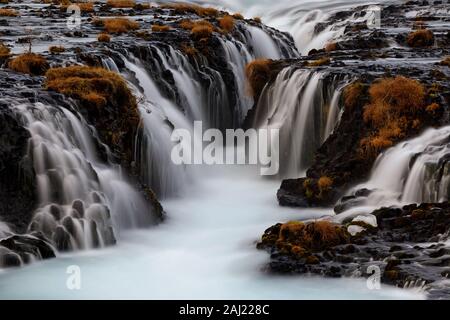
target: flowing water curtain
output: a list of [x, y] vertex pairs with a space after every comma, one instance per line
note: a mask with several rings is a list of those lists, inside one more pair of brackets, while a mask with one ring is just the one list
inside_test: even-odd
[[[237, 27], [237, 37], [225, 37], [218, 35], [225, 60], [234, 79], [233, 83], [226, 82], [224, 75], [210, 66], [206, 58], [201, 55], [189, 60], [184, 53], [167, 44], [155, 43], [123, 50], [114, 56], [120, 58], [121, 63], [115, 63], [111, 57], [103, 57], [103, 66], [114, 71], [119, 70], [118, 65], [125, 65], [124, 69], [120, 71], [130, 80], [130, 85], [135, 87], [135, 92], [143, 97], [140, 101], [141, 126], [136, 144], [136, 161], [143, 181], [154, 190], [161, 199], [179, 194], [188, 181], [192, 181], [192, 172], [196, 169], [173, 165], [170, 156], [174, 143], [170, 140], [173, 129], [186, 129], [192, 132], [193, 121], [202, 120], [204, 128], [217, 128], [223, 131], [228, 128], [236, 128], [241, 126], [249, 109], [253, 104], [253, 100], [245, 90], [246, 86], [244, 72], [245, 65], [254, 59], [262, 57], [284, 58], [298, 56], [297, 50], [291, 48], [289, 38], [283, 34], [272, 39], [277, 34], [271, 29], [264, 30], [256, 27]], [[169, 72], [173, 79], [173, 83], [168, 83], [164, 78]]]
[[25, 103], [12, 107], [30, 133], [31, 137], [29, 142], [28, 155], [32, 161], [36, 173], [39, 207], [34, 214], [28, 231], [40, 231], [52, 241], [59, 250], [69, 250], [95, 248], [115, 244], [119, 229], [148, 226], [152, 220], [150, 211], [141, 195], [122, 179], [117, 166], [101, 163], [96, 157], [96, 152], [92, 138], [93, 133], [81, 116], [63, 107], [57, 107], [41, 103]]
[[371, 176], [367, 181], [352, 188], [347, 195], [357, 195], [359, 190], [367, 190], [366, 195], [357, 197], [347, 206], [349, 207], [345, 212], [338, 215], [341, 219], [357, 214], [368, 213], [382, 206], [388, 207], [395, 205], [400, 206], [413, 203], [423, 203], [444, 202], [449, 200], [449, 189], [450, 177], [449, 173], [450, 145], [450, 127], [446, 126], [439, 129], [429, 129], [418, 137], [402, 142], [386, 151], [378, 157], [372, 170]]
[[257, 106], [254, 122], [254, 126], [258, 128], [280, 129], [280, 176], [285, 177], [301, 176], [311, 163], [315, 152], [331, 133], [337, 124], [341, 114], [340, 98], [343, 88], [348, 81], [346, 76], [329, 75], [328, 71], [315, 71], [307, 69], [298, 69], [294, 67], [286, 67], [279, 74], [274, 82], [264, 88]]

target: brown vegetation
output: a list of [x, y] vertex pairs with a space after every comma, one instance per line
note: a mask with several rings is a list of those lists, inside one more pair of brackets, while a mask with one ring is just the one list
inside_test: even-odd
[[407, 44], [411, 47], [425, 47], [432, 46], [434, 43], [434, 35], [432, 31], [427, 29], [420, 29], [418, 30], [410, 33], [407, 38]]
[[8, 47], [2, 43], [0, 43], [0, 59], [4, 59], [8, 57], [9, 57], [10, 53], [10, 51], [9, 47]]
[[107, 3], [108, 6], [115, 8], [133, 8], [136, 4], [135, 0], [108, 0]]
[[122, 33], [126, 33], [126, 32], [139, 29], [139, 23], [133, 20], [131, 20], [127, 18], [109, 18], [103, 20], [103, 25], [105, 30], [110, 33], [115, 33], [119, 34]]
[[53, 54], [58, 54], [64, 52], [65, 52], [65, 48], [62, 46], [50, 46], [49, 48], [49, 52]]
[[8, 66], [11, 70], [22, 73], [33, 75], [42, 75], [49, 69], [49, 65], [46, 59], [42, 56], [34, 53], [29, 52], [18, 56], [10, 61], [9, 60]]
[[205, 39], [209, 39], [211, 36], [214, 30], [214, 26], [209, 22], [205, 20], [200, 20], [202, 21], [198, 21], [194, 22], [191, 31], [192, 37], [197, 40]]
[[172, 29], [170, 28], [172, 27], [165, 25], [152, 25], [152, 31], [155, 32], [166, 32]]
[[232, 15], [233, 17], [234, 18], [238, 20], [243, 20], [244, 18], [244, 16], [243, 15], [239, 13], [236, 13]]
[[218, 20], [219, 22], [220, 27], [225, 31], [227, 32], [231, 32], [234, 29], [235, 25], [235, 20], [232, 16], [228, 15], [226, 15]]
[[354, 108], [355, 108], [362, 93], [364, 88], [363, 84], [359, 82], [354, 82], [347, 86], [346, 86], [343, 92], [344, 104], [345, 107], [350, 110]]
[[98, 41], [101, 42], [110, 42], [111, 40], [111, 36], [106, 33], [100, 33], [97, 38]]
[[198, 15], [203, 17], [207, 16], [216, 17], [219, 15], [219, 11], [217, 9], [209, 7], [204, 7], [197, 5], [185, 3], [172, 3], [174, 4], [169, 4], [161, 5], [161, 8], [174, 10], [176, 14], [194, 13]]
[[441, 65], [445, 66], [450, 67], [450, 56], [449, 56], [445, 58], [440, 62], [440, 66]]
[[194, 47], [190, 46], [186, 44], [183, 44], [181, 48], [184, 53], [189, 56], [194, 56], [198, 54], [198, 50]]
[[329, 57], [322, 57], [320, 59], [308, 62], [307, 63], [306, 65], [310, 67], [316, 67], [324, 65], [326, 65], [330, 64], [331, 60]]
[[376, 133], [361, 140], [361, 151], [365, 154], [377, 154], [381, 149], [392, 146], [396, 140], [403, 138], [409, 129], [418, 127], [421, 124], [416, 121], [415, 115], [420, 111], [425, 109], [425, 98], [426, 92], [424, 87], [418, 81], [400, 76], [393, 78], [386, 78], [371, 85], [369, 90], [370, 98], [370, 103], [365, 107], [363, 116], [365, 122], [369, 124], [375, 129]]
[[9, 17], [15, 17], [19, 15], [19, 14], [16, 10], [12, 9], [0, 9], [0, 16]]
[[250, 92], [255, 98], [258, 97], [261, 92], [266, 84], [270, 77], [271, 72], [270, 68], [273, 60], [265, 59], [257, 59], [247, 64], [245, 71], [246, 76], [248, 81]]
[[262, 19], [259, 17], [254, 17], [253, 20], [258, 23], [262, 23]]
[[93, 12], [94, 10], [94, 3], [92, 2], [82, 2], [72, 3], [69, 1], [64, 1], [64, 3], [61, 3], [60, 8], [64, 11], [71, 5], [75, 5], [79, 7], [81, 12]]
[[328, 43], [327, 43], [325, 47], [325, 51], [328, 52], [336, 51], [338, 48], [337, 43], [335, 42], [330, 42]]

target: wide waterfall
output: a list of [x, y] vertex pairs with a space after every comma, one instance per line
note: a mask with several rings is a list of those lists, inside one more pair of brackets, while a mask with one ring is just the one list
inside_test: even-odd
[[280, 167], [280, 176], [285, 177], [301, 176], [311, 162], [315, 151], [326, 139], [332, 132], [338, 122], [340, 114], [340, 98], [343, 86], [347, 83], [347, 79], [332, 76], [326, 87], [324, 82], [328, 75], [328, 71], [315, 71], [286, 67], [279, 74], [273, 83], [265, 87], [259, 100], [254, 118], [254, 128], [269, 128], [280, 129], [280, 151], [282, 155]]
[[120, 172], [120, 168], [114, 165], [101, 163], [97, 158], [93, 140], [95, 134], [83, 119], [81, 115], [63, 107], [57, 107], [39, 103], [32, 104], [25, 103], [16, 105], [13, 109], [31, 134], [28, 156], [32, 160], [37, 179], [39, 206], [29, 226], [29, 231], [40, 231], [53, 241], [59, 251], [102, 247], [114, 244], [120, 230], [127, 228], [147, 227], [153, 220], [151, 211], [138, 191], [125, 181]]

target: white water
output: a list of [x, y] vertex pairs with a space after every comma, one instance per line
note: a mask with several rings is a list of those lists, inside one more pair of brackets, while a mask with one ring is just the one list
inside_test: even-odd
[[314, 152], [332, 132], [338, 122], [340, 114], [339, 101], [345, 80], [335, 81], [328, 90], [334, 93], [329, 97], [324, 96], [322, 79], [326, 76], [326, 71], [314, 71], [287, 67], [281, 71], [273, 83], [264, 89], [259, 100], [254, 122], [254, 127], [261, 128], [280, 129], [280, 172], [280, 177], [300, 177], [311, 163]]
[[[261, 272], [261, 268], [270, 261], [266, 252], [255, 250], [255, 243], [266, 228], [274, 223], [291, 219], [305, 219], [321, 217], [327, 210], [297, 210], [281, 208], [276, 204], [275, 194], [279, 181], [266, 181], [255, 175], [257, 168], [232, 166], [234, 167], [215, 167], [203, 174], [203, 179], [181, 199], [164, 201], [163, 205], [169, 214], [166, 222], [150, 230], [127, 233], [116, 246], [100, 251], [92, 251], [74, 255], [64, 255], [54, 259], [36, 263], [17, 270], [0, 270], [0, 299], [24, 298], [55, 299], [77, 299], [81, 298], [128, 299], [136, 298], [155, 299], [412, 299], [423, 298], [421, 293], [383, 286], [381, 290], [368, 290], [365, 279], [328, 279], [317, 277], [296, 276], [290, 277], [272, 276]], [[81, 290], [68, 290], [66, 286], [67, 277], [66, 268], [74, 264], [81, 268]]]
[[[58, 108], [40, 103], [19, 105], [12, 107], [31, 134], [28, 157], [32, 160], [36, 175], [39, 206], [34, 215], [29, 227], [29, 231], [41, 231], [62, 250], [73, 249], [85, 249], [113, 244], [120, 229], [148, 226], [152, 220], [152, 214], [141, 195], [125, 182], [117, 168], [100, 163], [97, 158], [91, 137], [93, 134], [79, 114], [80, 119], [73, 113], [64, 107]], [[64, 242], [67, 235], [70, 239], [70, 245]]]
[[357, 206], [335, 217], [340, 221], [351, 216], [362, 214], [367, 214], [378, 208], [385, 206], [399, 206], [414, 203], [449, 201], [449, 194], [450, 176], [448, 162], [448, 158], [450, 154], [450, 127], [446, 126], [439, 129], [429, 129], [417, 137], [403, 142], [385, 151], [376, 161], [369, 180], [352, 188], [347, 194], [352, 194], [360, 189], [373, 190], [370, 195], [356, 200]]

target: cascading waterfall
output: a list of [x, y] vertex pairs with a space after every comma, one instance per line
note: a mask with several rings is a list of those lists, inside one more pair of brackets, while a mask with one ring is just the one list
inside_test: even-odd
[[326, 139], [332, 132], [339, 119], [340, 112], [339, 103], [341, 92], [346, 80], [333, 77], [330, 84], [324, 85], [324, 80], [327, 75], [327, 71], [316, 71], [287, 67], [280, 72], [273, 84], [265, 87], [258, 103], [254, 120], [254, 127], [261, 128], [280, 129], [280, 152], [281, 156], [280, 171], [282, 177], [292, 177], [301, 175], [311, 162], [314, 152]]
[[357, 214], [368, 213], [381, 206], [399, 206], [414, 203], [421, 203], [428, 202], [432, 203], [448, 201], [449, 195], [450, 176], [449, 172], [450, 166], [448, 161], [450, 156], [450, 126], [437, 129], [428, 129], [418, 137], [403, 142], [389, 149], [379, 156], [374, 166], [370, 179], [366, 182], [356, 186], [350, 190], [349, 195], [355, 194], [359, 190], [368, 190], [369, 196], [354, 198], [350, 204], [354, 207], [337, 216], [341, 219]]
[[[142, 97], [138, 99], [142, 125], [137, 140], [135, 156], [143, 181], [155, 191], [160, 198], [165, 198], [179, 193], [187, 182], [192, 181], [194, 168], [174, 165], [170, 158], [172, 148], [179, 143], [186, 143], [178, 139], [171, 141], [172, 129], [185, 129], [192, 132], [193, 122], [199, 120], [203, 122], [203, 129], [214, 128], [221, 130], [240, 127], [253, 103], [253, 99], [245, 90], [245, 65], [257, 58], [286, 58], [298, 56], [298, 52], [288, 45], [288, 37], [283, 35], [273, 38], [270, 27], [265, 30], [251, 26], [236, 29], [236, 37], [219, 37], [225, 61], [234, 78], [234, 83], [227, 83], [221, 73], [209, 66], [207, 59], [202, 54], [193, 59], [188, 59], [185, 54], [169, 45], [157, 43], [118, 54], [125, 67], [121, 72], [127, 78], [136, 95]], [[117, 64], [109, 57], [103, 57], [102, 62], [105, 67], [114, 71], [119, 70]], [[175, 80], [170, 84], [164, 80], [168, 72]]]
[[31, 135], [29, 143], [28, 157], [32, 160], [37, 180], [37, 188], [39, 199], [39, 207], [36, 211], [29, 226], [29, 231], [40, 231], [55, 244], [56, 248], [61, 251], [102, 247], [114, 244], [120, 229], [147, 226], [152, 222], [152, 215], [143, 198], [133, 187], [124, 181], [118, 169], [108, 164], [102, 164], [97, 160], [91, 130], [81, 116], [63, 107], [57, 107], [39, 103], [24, 103], [12, 107]]

